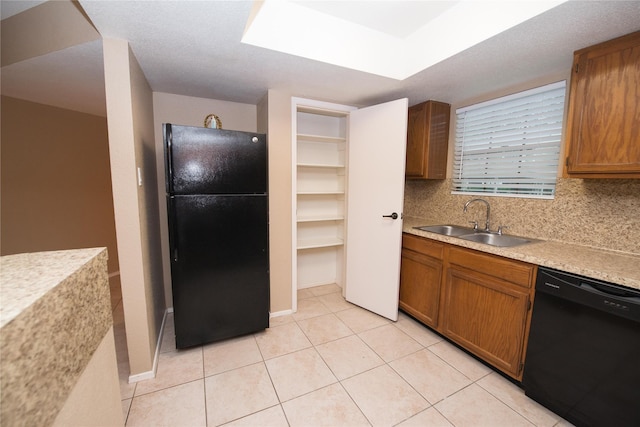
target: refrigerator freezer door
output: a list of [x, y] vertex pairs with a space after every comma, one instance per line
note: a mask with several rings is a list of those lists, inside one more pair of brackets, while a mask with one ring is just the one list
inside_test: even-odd
[[166, 177], [167, 193], [172, 194], [265, 194], [267, 190], [267, 155], [266, 136], [263, 134], [165, 124], [163, 126], [165, 145]]
[[224, 196], [190, 195], [186, 196], [168, 196], [172, 282], [176, 339], [177, 348], [183, 348], [266, 329], [269, 324], [269, 276], [267, 198], [263, 195], [232, 195]]

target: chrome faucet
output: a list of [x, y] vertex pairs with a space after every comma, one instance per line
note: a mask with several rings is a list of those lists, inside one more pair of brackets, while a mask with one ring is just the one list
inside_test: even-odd
[[486, 200], [479, 198], [475, 198], [477, 199], [472, 199], [466, 202], [462, 211], [466, 213], [469, 205], [474, 202], [483, 202], [486, 206], [486, 215], [485, 230], [486, 232], [490, 232], [490, 205]]

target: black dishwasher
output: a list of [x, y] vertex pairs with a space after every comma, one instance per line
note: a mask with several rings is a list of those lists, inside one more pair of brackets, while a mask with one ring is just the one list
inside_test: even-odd
[[617, 285], [546, 268], [539, 267], [536, 285], [536, 292], [522, 384], [526, 395], [578, 426], [640, 426], [640, 291]]

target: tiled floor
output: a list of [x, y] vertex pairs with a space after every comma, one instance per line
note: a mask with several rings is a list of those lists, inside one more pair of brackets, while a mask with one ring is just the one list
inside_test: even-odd
[[519, 388], [404, 314], [394, 323], [344, 301], [337, 286], [331, 285], [299, 291], [298, 313], [272, 319], [270, 328], [264, 332], [188, 350], [175, 351], [172, 316], [167, 320], [156, 378], [127, 385], [126, 347], [122, 350], [124, 329], [116, 307], [116, 338], [121, 371], [122, 405], [127, 425], [164, 426], [396, 426], [570, 426], [567, 422], [527, 398]]

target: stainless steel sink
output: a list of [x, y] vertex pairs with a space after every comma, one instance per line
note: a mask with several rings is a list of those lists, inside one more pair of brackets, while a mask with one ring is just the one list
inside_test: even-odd
[[539, 240], [515, 236], [494, 233], [483, 231], [476, 231], [472, 228], [453, 225], [431, 225], [429, 226], [421, 226], [413, 228], [420, 230], [458, 238], [469, 241], [500, 247], [511, 247], [531, 243]]
[[414, 227], [416, 229], [448, 236], [454, 236], [454, 237], [472, 233], [474, 232], [473, 228], [459, 226], [453, 225], [434, 225], [430, 226], [426, 226]]
[[483, 232], [456, 236], [461, 239], [481, 243], [499, 247], [511, 247], [525, 244], [533, 242], [535, 240], [520, 237]]

